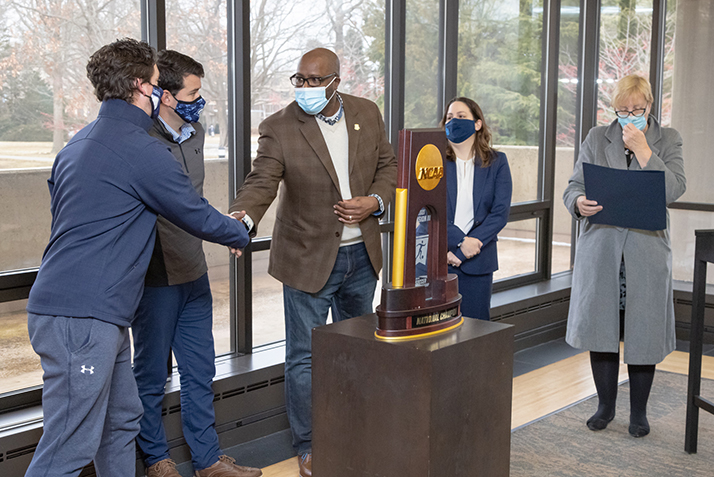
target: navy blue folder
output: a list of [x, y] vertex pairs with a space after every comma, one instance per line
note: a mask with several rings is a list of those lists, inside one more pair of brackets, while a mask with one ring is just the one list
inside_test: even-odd
[[587, 200], [594, 200], [604, 207], [601, 211], [587, 218], [590, 223], [637, 229], [641, 229], [654, 231], [666, 229], [666, 213], [665, 180], [664, 171], [634, 171], [610, 168], [583, 162], [584, 181]]

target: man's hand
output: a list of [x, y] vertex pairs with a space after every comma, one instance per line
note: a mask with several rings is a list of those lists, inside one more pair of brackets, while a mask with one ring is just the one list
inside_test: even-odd
[[[228, 216], [239, 221], [245, 216], [246, 212], [243, 210], [244, 211], [237, 212], [233, 212], [229, 214], [225, 214]], [[238, 258], [242, 255], [242, 251], [239, 249], [237, 249], [229, 247], [230, 252]]]
[[578, 209], [580, 215], [584, 217], [588, 217], [593, 215], [602, 210], [603, 207], [597, 204], [597, 202], [593, 200], [588, 200], [583, 194], [576, 199], [576, 206]]
[[478, 239], [466, 236], [460, 246], [460, 249], [466, 258], [469, 259], [478, 254], [479, 254], [482, 246], [482, 242]]
[[346, 224], [358, 224], [379, 209], [379, 202], [375, 197], [369, 196], [360, 196], [347, 200], [338, 202], [334, 207], [334, 213], [338, 216], [338, 220]]
[[246, 211], [244, 210], [237, 212], [233, 212], [227, 215], [238, 220], [242, 220], [245, 215], [246, 215]]
[[647, 142], [644, 132], [640, 130], [632, 124], [627, 124], [623, 129], [623, 141], [626, 147], [632, 151], [643, 169], [646, 166], [652, 154], [652, 152]]
[[448, 250], [447, 255], [447, 264], [455, 267], [459, 267], [462, 263], [460, 259], [454, 254]]

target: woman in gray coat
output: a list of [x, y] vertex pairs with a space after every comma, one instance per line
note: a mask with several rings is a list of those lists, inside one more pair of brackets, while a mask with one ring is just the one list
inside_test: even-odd
[[624, 340], [624, 362], [628, 364], [631, 407], [629, 433], [636, 438], [649, 434], [646, 408], [656, 365], [675, 349], [675, 335], [672, 278], [672, 259], [669, 230], [651, 231], [593, 224], [587, 219], [603, 209], [595, 201], [586, 199], [583, 177], [583, 162], [618, 169], [664, 171], [667, 205], [680, 197], [686, 189], [682, 153], [682, 138], [675, 129], [661, 127], [654, 117], [649, 116], [653, 98], [648, 80], [631, 74], [618, 81], [612, 103], [618, 119], [607, 126], [592, 128], [582, 145], [577, 162], [564, 194], [564, 202], [569, 211], [581, 224], [574, 265], [566, 341], [573, 347], [590, 350], [591, 366], [599, 400], [598, 410], [586, 423], [591, 430], [602, 430], [614, 419], [619, 366], [619, 341]]

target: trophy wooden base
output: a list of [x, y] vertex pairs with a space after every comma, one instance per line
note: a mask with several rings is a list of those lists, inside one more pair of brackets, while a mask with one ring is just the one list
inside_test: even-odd
[[407, 330], [407, 332], [399, 332], [379, 330], [375, 331], [375, 337], [381, 340], [390, 341], [395, 341], [411, 339], [417, 339], [429, 337], [439, 334], [448, 332], [457, 328], [464, 323], [464, 318], [459, 315], [459, 317], [445, 321], [445, 322], [415, 330]]
[[393, 339], [416, 338], [428, 336], [455, 328], [464, 321], [460, 312], [461, 296], [458, 292], [458, 278], [453, 274], [444, 280], [433, 280], [428, 286], [419, 286], [396, 288], [387, 285], [383, 287], [381, 304], [375, 309], [379, 319], [375, 337], [382, 339]]
[[514, 327], [508, 325], [465, 318], [463, 325], [452, 331], [423, 339], [388, 342], [376, 339], [374, 333], [377, 317], [371, 314], [316, 328], [313, 332], [312, 348], [313, 352], [313, 476], [318, 477], [347, 477], [386, 476], [390, 477], [469, 476], [509, 477], [510, 456], [513, 340]]

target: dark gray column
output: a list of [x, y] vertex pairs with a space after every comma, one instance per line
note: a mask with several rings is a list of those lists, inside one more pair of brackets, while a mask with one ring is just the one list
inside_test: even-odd
[[145, 0], [141, 2], [141, 20], [142, 41], [146, 42], [158, 51], [166, 49], [166, 27], [165, 4], [165, 0]]
[[[228, 41], [228, 129], [225, 133], [229, 134], [228, 146], [229, 186], [228, 196], [231, 201], [235, 198], [236, 188], [240, 186], [251, 168], [250, 133], [251, 128], [250, 109], [251, 86], [250, 77], [250, 0], [242, 0], [237, 2], [227, 1]], [[230, 260], [231, 340], [231, 348], [239, 353], [252, 353], [252, 256], [250, 245], [239, 260], [234, 258]]]

